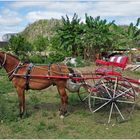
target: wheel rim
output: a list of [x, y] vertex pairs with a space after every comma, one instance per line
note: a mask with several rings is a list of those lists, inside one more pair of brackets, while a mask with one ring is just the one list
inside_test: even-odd
[[[114, 122], [115, 121], [120, 122], [125, 121], [131, 118], [131, 115], [135, 105], [135, 93], [133, 88], [129, 81], [121, 77], [106, 76], [102, 78], [101, 79], [95, 86], [96, 90], [97, 88], [97, 93], [95, 93], [91, 92], [89, 96], [89, 107], [91, 112], [94, 113], [95, 119], [98, 118], [97, 121], [102, 120], [103, 123], [107, 122], [108, 123]], [[96, 117], [96, 112], [100, 112], [97, 115]], [[104, 118], [101, 117], [104, 116]], [[99, 116], [100, 115], [102, 116]]]
[[79, 88], [78, 92], [78, 96], [81, 102], [86, 105], [88, 104], [89, 91], [91, 87], [87, 84], [82, 84]]

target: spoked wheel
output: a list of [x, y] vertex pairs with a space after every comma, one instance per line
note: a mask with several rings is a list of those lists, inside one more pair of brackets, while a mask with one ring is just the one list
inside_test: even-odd
[[78, 92], [78, 96], [80, 100], [80, 101], [86, 105], [88, 105], [88, 99], [90, 91], [91, 86], [85, 83], [86, 84], [82, 84], [79, 88]]
[[[110, 76], [104, 76], [106, 77], [102, 77], [99, 82], [95, 85], [97, 92], [91, 92], [89, 96], [89, 107], [92, 113], [93, 111], [94, 115], [94, 118], [99, 122], [106, 123], [104, 122], [111, 123], [111, 122], [113, 123], [117, 121], [118, 122], [123, 122], [131, 118], [132, 111], [134, 110], [135, 102], [135, 92], [130, 82], [126, 80], [126, 79], [122, 77]], [[94, 113], [97, 112], [99, 113]]]

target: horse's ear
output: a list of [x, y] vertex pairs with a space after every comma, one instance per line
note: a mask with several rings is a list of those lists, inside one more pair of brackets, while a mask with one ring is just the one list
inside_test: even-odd
[[31, 62], [27, 59], [22, 63], [25, 64], [29, 64]]

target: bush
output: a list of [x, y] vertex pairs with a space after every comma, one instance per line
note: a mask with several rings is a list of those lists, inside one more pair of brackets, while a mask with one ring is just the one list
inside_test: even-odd
[[33, 63], [43, 63], [43, 58], [42, 57], [37, 55], [34, 55], [29, 57], [29, 61]]
[[65, 56], [65, 54], [60, 53], [56, 53], [52, 52], [51, 54], [50, 52], [48, 59], [47, 58], [46, 63], [53, 63], [62, 62], [64, 60]]

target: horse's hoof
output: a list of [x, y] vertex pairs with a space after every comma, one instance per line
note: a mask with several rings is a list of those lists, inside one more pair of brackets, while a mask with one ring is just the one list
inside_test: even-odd
[[60, 118], [63, 119], [64, 119], [64, 115], [60, 115]]
[[19, 118], [22, 119], [23, 119], [23, 114], [19, 114]]

